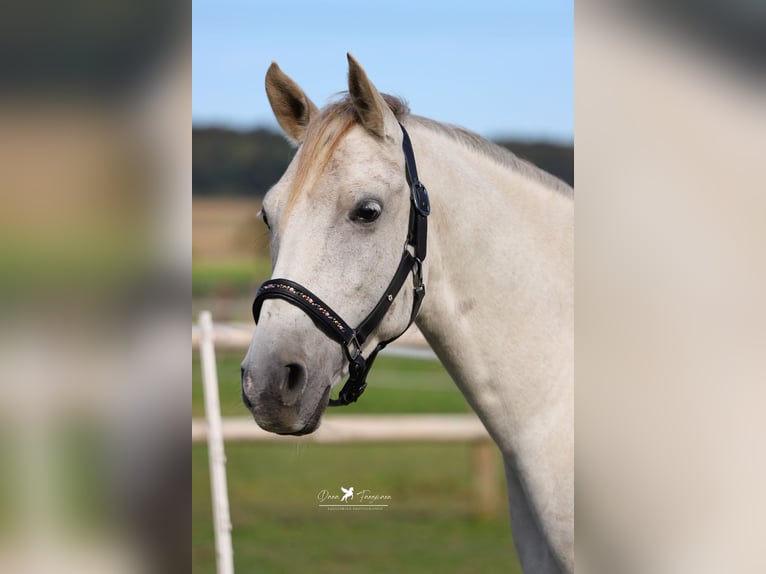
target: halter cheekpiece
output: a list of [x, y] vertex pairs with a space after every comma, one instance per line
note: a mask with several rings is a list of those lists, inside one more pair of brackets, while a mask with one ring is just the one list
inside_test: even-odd
[[[407, 180], [411, 190], [411, 204], [407, 239], [398, 268], [383, 295], [369, 314], [354, 330], [328, 305], [302, 285], [287, 279], [270, 279], [260, 286], [253, 303], [253, 315], [257, 324], [263, 301], [273, 298], [282, 299], [294, 305], [306, 313], [320, 330], [340, 344], [349, 362], [349, 377], [339, 394], [339, 399], [330, 399], [329, 406], [341, 406], [356, 402], [367, 386], [366, 379], [374, 361], [380, 351], [403, 334], [416, 318], [425, 294], [422, 272], [422, 265], [426, 256], [427, 240], [427, 217], [430, 212], [430, 203], [426, 187], [419, 181], [413, 149], [408, 133], [400, 123], [403, 136], [402, 146], [405, 160]], [[411, 272], [413, 279], [413, 303], [409, 321], [405, 329], [396, 336], [379, 343], [366, 359], [362, 353], [362, 347], [373, 331], [378, 327]]]

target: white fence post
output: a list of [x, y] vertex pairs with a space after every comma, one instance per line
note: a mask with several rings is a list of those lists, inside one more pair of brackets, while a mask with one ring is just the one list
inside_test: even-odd
[[208, 430], [207, 437], [213, 510], [214, 532], [216, 550], [217, 574], [233, 574], [233, 552], [231, 536], [231, 525], [226, 477], [224, 445], [223, 441], [214, 340], [212, 317], [210, 311], [201, 311], [199, 317], [200, 339], [200, 351], [205, 409]]

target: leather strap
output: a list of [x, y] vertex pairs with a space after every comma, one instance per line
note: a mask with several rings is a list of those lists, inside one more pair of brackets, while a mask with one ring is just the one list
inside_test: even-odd
[[413, 205], [421, 216], [426, 217], [430, 214], [430, 202], [426, 188], [420, 181], [418, 177], [413, 148], [408, 133], [400, 123], [403, 135], [403, 141], [402, 146], [405, 159], [405, 163], [407, 179], [410, 184], [412, 193]]
[[394, 277], [385, 291], [384, 296], [380, 299], [375, 307], [356, 329], [357, 338], [362, 345], [382, 321], [402, 287], [407, 277], [411, 272], [415, 263], [414, 258], [409, 251], [405, 249]]
[[[284, 300], [302, 309], [326, 335], [340, 344], [349, 362], [349, 377], [340, 392], [338, 400], [330, 399], [329, 406], [346, 405], [356, 401], [367, 386], [366, 378], [378, 353], [391, 342], [399, 338], [414, 321], [419, 311], [425, 292], [422, 276], [422, 268], [427, 248], [427, 217], [430, 212], [430, 202], [426, 188], [418, 179], [416, 163], [410, 138], [404, 127], [400, 125], [403, 135], [402, 147], [405, 159], [405, 174], [411, 190], [411, 206], [409, 218], [407, 241], [398, 267], [386, 290], [373, 309], [356, 329], [351, 328], [332, 308], [303, 286], [287, 279], [271, 279], [261, 284], [253, 303], [253, 316], [257, 324], [263, 303], [266, 299], [277, 298]], [[362, 347], [368, 338], [381, 323], [410, 273], [413, 277], [413, 305], [407, 326], [396, 336], [379, 343], [366, 359], [362, 356]]]
[[348, 344], [353, 340], [354, 330], [326, 304], [317, 296], [307, 289], [299, 284], [286, 279], [273, 279], [265, 282], [260, 286], [254, 301], [252, 311], [257, 324], [263, 302], [267, 299], [274, 298], [281, 298], [301, 308], [325, 334], [343, 344]]

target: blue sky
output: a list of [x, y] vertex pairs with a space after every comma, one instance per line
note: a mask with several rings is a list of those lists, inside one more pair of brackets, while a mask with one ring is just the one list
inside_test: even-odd
[[301, 86], [319, 107], [346, 87], [347, 50], [357, 58], [379, 90], [406, 98], [415, 113], [466, 127], [488, 137], [508, 136], [523, 139], [544, 139], [567, 142], [573, 140], [573, 2], [544, 0], [527, 1], [475, 0], [467, 2], [400, 0], [368, 2], [341, 0], [293, 0], [286, 2], [251, 0], [193, 0], [193, 120], [196, 125], [222, 124], [235, 127], [276, 126], [263, 87], [264, 75], [272, 59]]

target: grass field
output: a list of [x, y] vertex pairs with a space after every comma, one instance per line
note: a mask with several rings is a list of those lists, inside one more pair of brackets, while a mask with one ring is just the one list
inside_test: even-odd
[[[490, 516], [478, 517], [475, 506], [475, 486], [470, 463], [471, 449], [469, 444], [339, 445], [236, 443], [226, 445], [228, 479], [236, 570], [242, 572], [290, 573], [295, 572], [329, 573], [438, 572], [443, 573], [520, 572], [513, 549], [505, 499]], [[333, 415], [369, 413], [464, 413], [470, 409], [438, 363], [384, 357], [378, 360], [370, 378], [370, 386], [358, 404], [332, 411]], [[193, 448], [192, 553], [193, 573], [214, 573], [215, 563], [206, 447], [197, 444]], [[340, 494], [340, 485], [390, 496], [389, 507], [376, 511], [332, 511], [318, 507], [317, 493], [323, 489]], [[223, 416], [242, 416], [247, 413], [240, 401], [239, 368], [241, 352], [217, 357]], [[203, 416], [199, 361], [194, 357], [193, 416]], [[497, 481], [504, 493], [502, 467], [498, 454]]]

